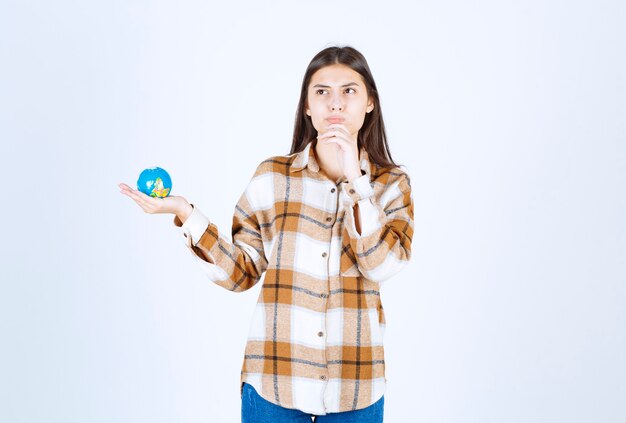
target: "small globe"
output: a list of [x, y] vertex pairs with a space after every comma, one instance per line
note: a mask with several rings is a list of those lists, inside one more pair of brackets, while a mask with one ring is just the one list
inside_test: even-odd
[[147, 195], [154, 197], [162, 198], [167, 197], [170, 193], [172, 185], [171, 178], [167, 171], [159, 167], [151, 167], [153, 168], [148, 168], [142, 171], [137, 182], [137, 189]]

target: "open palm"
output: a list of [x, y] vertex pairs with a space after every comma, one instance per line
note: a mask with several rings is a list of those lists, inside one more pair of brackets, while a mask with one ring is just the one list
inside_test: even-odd
[[134, 200], [146, 213], [153, 214], [167, 213], [178, 214], [188, 203], [182, 196], [169, 196], [162, 198], [151, 197], [138, 190], [132, 188], [126, 184], [121, 183], [118, 185], [120, 188], [120, 192]]

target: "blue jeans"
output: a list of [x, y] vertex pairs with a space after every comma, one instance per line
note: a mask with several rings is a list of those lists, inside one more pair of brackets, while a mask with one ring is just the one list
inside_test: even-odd
[[309, 423], [313, 422], [322, 423], [379, 423], [383, 422], [384, 405], [384, 396], [380, 398], [377, 402], [365, 408], [358, 410], [334, 413], [318, 416], [303, 412], [299, 410], [281, 407], [268, 401], [261, 397], [251, 385], [244, 383], [242, 395], [242, 409], [241, 411], [242, 423]]

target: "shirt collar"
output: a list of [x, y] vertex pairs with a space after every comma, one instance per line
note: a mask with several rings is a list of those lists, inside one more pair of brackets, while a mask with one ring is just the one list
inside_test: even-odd
[[[290, 166], [290, 172], [295, 172], [303, 170], [306, 166], [311, 172], [319, 172], [320, 168], [315, 156], [313, 146], [316, 140], [311, 140], [302, 151], [295, 153], [295, 157]], [[361, 147], [360, 152], [360, 167], [367, 175], [371, 177], [371, 163], [368, 154], [365, 149], [366, 148]], [[340, 181], [346, 180], [343, 176]]]

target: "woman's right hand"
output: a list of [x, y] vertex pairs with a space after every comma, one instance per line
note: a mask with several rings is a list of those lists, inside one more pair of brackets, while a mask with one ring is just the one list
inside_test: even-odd
[[151, 197], [138, 190], [132, 188], [124, 183], [120, 183], [119, 186], [122, 194], [126, 195], [135, 201], [146, 213], [153, 214], [162, 214], [169, 213], [177, 215], [183, 223], [191, 213], [193, 209], [189, 202], [184, 197], [178, 196], [169, 196], [162, 198]]

